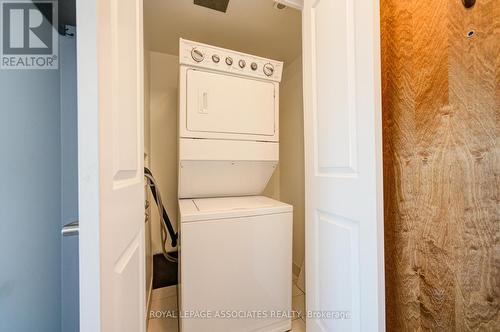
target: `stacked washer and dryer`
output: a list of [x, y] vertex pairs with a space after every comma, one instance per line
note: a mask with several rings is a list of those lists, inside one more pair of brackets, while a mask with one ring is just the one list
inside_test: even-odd
[[261, 195], [277, 166], [279, 158], [279, 87], [283, 63], [212, 46], [180, 39], [179, 124], [179, 244], [180, 259], [179, 278], [180, 332], [219, 331], [286, 331], [291, 329], [292, 236], [292, 206]]

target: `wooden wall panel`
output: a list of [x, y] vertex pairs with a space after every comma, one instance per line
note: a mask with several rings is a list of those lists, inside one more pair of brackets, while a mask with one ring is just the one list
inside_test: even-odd
[[[383, 127], [384, 141], [384, 175], [387, 331], [500, 331], [500, 220], [499, 213], [500, 163], [498, 142], [500, 106], [500, 0], [478, 0], [474, 8], [466, 10], [459, 0], [381, 0]], [[472, 30], [475, 34], [469, 38], [466, 34]]]

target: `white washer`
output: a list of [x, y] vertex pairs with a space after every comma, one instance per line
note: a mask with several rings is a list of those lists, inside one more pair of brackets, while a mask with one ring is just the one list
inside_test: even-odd
[[[291, 313], [292, 247], [292, 206], [263, 196], [179, 199], [180, 231], [179, 309], [181, 316], [179, 329], [183, 332], [216, 331], [220, 332], [255, 331], [287, 331], [291, 329], [291, 317], [286, 315]], [[236, 315], [240, 318], [223, 318]]]

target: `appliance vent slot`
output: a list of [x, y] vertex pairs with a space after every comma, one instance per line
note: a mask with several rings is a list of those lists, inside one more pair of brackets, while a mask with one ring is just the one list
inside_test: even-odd
[[226, 13], [229, 1], [230, 0], [194, 0], [194, 4], [208, 8], [225, 13]]

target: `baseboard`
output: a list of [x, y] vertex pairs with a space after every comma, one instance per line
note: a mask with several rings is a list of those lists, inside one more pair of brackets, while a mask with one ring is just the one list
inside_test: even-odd
[[178, 291], [177, 292], [178, 285], [173, 285], [169, 286], [160, 288], [156, 288], [152, 294], [151, 301], [158, 301], [169, 297], [176, 296]]
[[290, 319], [285, 319], [287, 320], [280, 321], [264, 327], [254, 331], [257, 332], [261, 332], [259, 331], [266, 332], [274, 332], [291, 331], [292, 325], [292, 320]]
[[[152, 250], [152, 254], [153, 256], [157, 254], [163, 254], [163, 251], [162, 250], [157, 248], [157, 249]], [[168, 253], [172, 253], [178, 251], [178, 250], [177, 246], [176, 248], [168, 248], [170, 249], [165, 251]]]
[[146, 330], [147, 330], [149, 323], [149, 314], [151, 306], [152, 294], [153, 288], [152, 290], [152, 285], [153, 281], [151, 277], [150, 283], [148, 289], [147, 299], [146, 312]]

